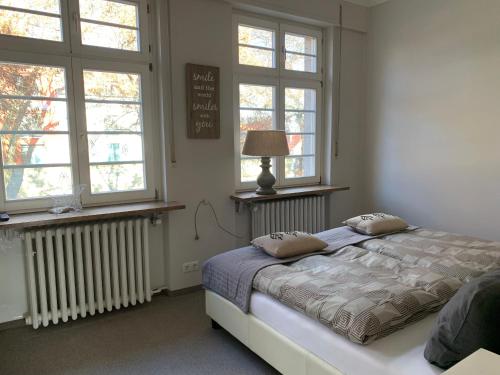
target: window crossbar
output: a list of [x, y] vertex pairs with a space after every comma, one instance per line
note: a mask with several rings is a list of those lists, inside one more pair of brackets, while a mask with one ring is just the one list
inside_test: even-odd
[[316, 110], [307, 110], [291, 109], [285, 109], [285, 112], [302, 113], [316, 113]]
[[114, 104], [127, 104], [142, 105], [142, 102], [129, 100], [116, 100], [96, 99], [85, 99], [86, 104], [87, 103]]
[[41, 168], [62, 167], [71, 167], [71, 164], [67, 163], [56, 163], [50, 164], [47, 163], [43, 164], [18, 164], [20, 165], [14, 164], [4, 164], [3, 167], [5, 169], [16, 169], [20, 168], [22, 169], [37, 168]]
[[301, 56], [312, 57], [317, 58], [317, 55], [315, 54], [311, 54], [299, 52], [292, 51], [290, 50], [286, 50], [285, 48], [285, 53], [288, 54], [300, 55]]
[[258, 49], [270, 51], [276, 51], [276, 48], [271, 47], [267, 47], [259, 46], [248, 44], [242, 43], [238, 43], [238, 46], [246, 47], [256, 49]]
[[317, 155], [315, 154], [295, 154], [293, 155], [288, 155], [284, 157], [286, 158], [290, 158], [307, 157], [314, 157]]
[[37, 15], [50, 17], [55, 18], [61, 18], [61, 14], [59, 13], [52, 13], [48, 12], [29, 9], [13, 7], [9, 6], [0, 5], [0, 9], [17, 12], [23, 13], [27, 13]]
[[0, 130], [0, 135], [30, 135], [53, 135], [62, 134], [64, 135], [69, 134], [69, 131], [50, 131], [30, 130]]
[[112, 22], [103, 21], [95, 20], [84, 18], [80, 18], [81, 23], [82, 22], [96, 24], [104, 26], [116, 27], [131, 30], [138, 31], [140, 27], [120, 24]]
[[36, 96], [30, 96], [16, 95], [12, 95], [0, 94], [0, 100], [4, 99], [25, 100], [49, 101], [57, 101], [66, 102], [68, 98], [64, 97], [56, 97]]
[[250, 107], [239, 107], [240, 110], [248, 110], [259, 111], [263, 111], [274, 112], [275, 110], [274, 108], [270, 109], [268, 108]]
[[121, 134], [128, 135], [141, 135], [144, 133], [140, 131], [133, 131], [119, 130], [113, 131], [115, 130], [105, 131], [89, 131], [88, 129], [87, 134], [92, 134], [101, 135], [99, 134], [108, 135], [123, 135]]
[[90, 162], [89, 165], [97, 165], [95, 166], [104, 165], [113, 165], [138, 164], [142, 164], [145, 162], [142, 160], [136, 160], [134, 161], [114, 161], [96, 162]]

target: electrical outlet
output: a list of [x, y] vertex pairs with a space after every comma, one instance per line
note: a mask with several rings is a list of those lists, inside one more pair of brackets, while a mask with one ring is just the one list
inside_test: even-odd
[[182, 269], [184, 273], [187, 273], [197, 271], [199, 270], [199, 262], [197, 261], [190, 261], [192, 262], [187, 262], [182, 265]]

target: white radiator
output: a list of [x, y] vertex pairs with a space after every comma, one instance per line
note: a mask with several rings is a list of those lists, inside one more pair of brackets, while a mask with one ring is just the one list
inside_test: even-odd
[[86, 225], [71, 225], [50, 229], [28, 231], [24, 233], [26, 248], [30, 313], [26, 318], [26, 323], [31, 325], [36, 329], [41, 325], [46, 326], [51, 322], [55, 324], [95, 314], [151, 300], [151, 289], [150, 285], [148, 219], [135, 219], [106, 222], [102, 222]]
[[312, 196], [308, 197], [268, 201], [260, 203], [256, 203], [251, 210], [252, 232], [252, 238], [280, 231], [302, 231], [312, 233], [316, 233], [325, 230], [325, 196]]

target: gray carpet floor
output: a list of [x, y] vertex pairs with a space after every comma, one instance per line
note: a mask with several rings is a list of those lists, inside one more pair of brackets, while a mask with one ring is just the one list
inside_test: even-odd
[[134, 374], [175, 374], [186, 375], [208, 374], [213, 375], [280, 374], [224, 330], [213, 330], [210, 325], [210, 321], [204, 312], [204, 297], [202, 291], [175, 297], [158, 296], [153, 298], [153, 302], [132, 308], [104, 314], [68, 323], [34, 330], [28, 326], [0, 331], [0, 375], [89, 374], [117, 374], [121, 375]]

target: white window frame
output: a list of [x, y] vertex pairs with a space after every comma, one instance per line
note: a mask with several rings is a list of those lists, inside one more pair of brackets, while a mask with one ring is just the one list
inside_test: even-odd
[[[152, 60], [149, 37], [150, 19], [147, 10], [147, 0], [123, 0], [124, 3], [138, 3], [140, 48], [138, 52], [82, 45], [79, 30], [78, 0], [60, 0], [63, 38], [61, 42], [14, 36], [0, 35], [1, 53], [0, 61], [24, 64], [64, 67], [65, 71], [70, 155], [73, 189], [82, 184], [87, 185], [81, 196], [82, 205], [87, 206], [153, 200], [157, 197], [156, 177], [154, 173], [153, 123], [156, 106], [152, 101], [153, 91], [151, 66]], [[145, 189], [130, 191], [98, 193], [91, 194], [90, 176], [85, 113], [85, 99], [83, 83], [83, 71], [87, 68], [97, 70], [141, 74], [142, 130]], [[0, 210], [12, 212], [27, 212], [51, 207], [55, 197], [6, 200], [3, 175], [4, 171], [2, 157], [0, 152]]]
[[[84, 104], [75, 109], [77, 119], [76, 124], [78, 136], [78, 160], [84, 160], [80, 164], [80, 175], [81, 183], [86, 185], [87, 189], [82, 192], [82, 203], [88, 205], [103, 204], [109, 202], [120, 202], [135, 201], [154, 198], [155, 194], [155, 186], [153, 164], [153, 147], [146, 147], [153, 144], [152, 127], [147, 125], [152, 123], [151, 74], [146, 65], [129, 63], [101, 61], [86, 59], [82, 59], [73, 62], [73, 71], [76, 90], [76, 102]], [[144, 178], [145, 189], [141, 190], [96, 193], [91, 194], [90, 166], [88, 148], [88, 138], [86, 124], [85, 100], [83, 76], [83, 70], [87, 70], [85, 69], [123, 73], [130, 73], [139, 74], [141, 78], [142, 128], [144, 174]]]
[[[322, 158], [323, 108], [323, 71], [322, 67], [323, 63], [323, 34], [321, 30], [314, 27], [298, 25], [287, 21], [263, 19], [259, 17], [237, 14], [233, 15], [233, 52], [234, 80], [233, 92], [235, 135], [234, 133], [235, 157], [235, 183], [236, 189], [241, 191], [253, 189], [257, 187], [256, 181], [252, 182], [241, 182], [240, 133], [239, 88], [240, 84], [270, 85], [275, 86], [275, 127], [279, 130], [285, 130], [285, 88], [303, 88], [316, 90], [316, 117], [315, 140], [315, 175], [310, 177], [290, 178], [285, 178], [285, 157], [277, 157], [272, 159], [276, 181], [275, 187], [297, 186], [317, 184], [321, 182], [322, 166], [323, 162]], [[258, 67], [239, 64], [238, 24], [247, 26], [274, 30], [275, 34], [276, 60], [274, 68]], [[317, 69], [316, 73], [296, 71], [285, 69], [285, 56], [284, 43], [285, 33], [313, 36], [317, 39]]]
[[[32, 53], [41, 53], [46, 54], [48, 50], [52, 53], [70, 53], [70, 41], [69, 22], [67, 21], [68, 7], [68, 0], [60, 0], [60, 13], [62, 37], [62, 41], [53, 41], [28, 37], [15, 36], [0, 34], [0, 45], [2, 46], [2, 50], [7, 49], [13, 51], [22, 51]], [[14, 10], [26, 13], [45, 15], [52, 15], [49, 13], [37, 11], [26, 10], [19, 8], [0, 6], [0, 8], [5, 9]]]
[[284, 164], [278, 170], [283, 171], [280, 175], [277, 181], [280, 186], [288, 186], [309, 185], [319, 183], [321, 180], [321, 149], [322, 145], [321, 141], [322, 137], [321, 127], [322, 121], [322, 90], [320, 82], [312, 81], [296, 80], [282, 79], [280, 82], [280, 116], [282, 116], [279, 122], [279, 130], [285, 130], [285, 88], [311, 89], [316, 90], [315, 131], [315, 172], [314, 176], [290, 178], [286, 178], [285, 169], [285, 165], [284, 165], [286, 157], [279, 158], [279, 162]]
[[[86, 45], [82, 44], [82, 39], [80, 23], [81, 20], [78, 0], [70, 0], [69, 10], [71, 19], [71, 42], [73, 54], [79, 55], [86, 58], [91, 57], [96, 57], [115, 58], [126, 61], [146, 61], [150, 59], [149, 46], [149, 32], [148, 21], [147, 2], [143, 0], [120, 0], [120, 2], [127, 4], [133, 4], [137, 6], [138, 12], [139, 27], [138, 31], [139, 41], [139, 51], [130, 51], [97, 46]], [[92, 21], [92, 23], [113, 26], [112, 24], [104, 23], [96, 21]]]
[[[251, 75], [257, 75], [278, 77], [279, 75], [280, 60], [279, 37], [279, 23], [257, 18], [249, 17], [237, 14], [233, 18], [233, 57], [234, 65], [240, 73]], [[273, 31], [274, 33], [274, 60], [272, 68], [239, 64], [239, 46], [238, 27], [240, 24], [248, 26]]]
[[[323, 56], [322, 51], [322, 32], [319, 30], [307, 28], [299, 26], [281, 23], [280, 26], [280, 40], [282, 53], [280, 55], [282, 60], [280, 63], [280, 76], [285, 77], [296, 78], [313, 79], [321, 81], [323, 76], [322, 60]], [[285, 60], [286, 56], [285, 49], [285, 35], [286, 33], [302, 36], [310, 36], [316, 38], [317, 42], [316, 61], [316, 72], [305, 72], [285, 69]], [[299, 54], [301, 53], [293, 52], [295, 54]]]
[[[278, 130], [279, 128], [280, 117], [279, 110], [279, 94], [280, 88], [278, 79], [274, 77], [264, 76], [238, 75], [234, 81], [234, 87], [233, 91], [234, 95], [234, 103], [236, 103], [234, 113], [234, 123], [237, 124], [237, 131], [233, 132], [235, 136], [234, 141], [235, 148], [234, 150], [236, 157], [235, 156], [236, 186], [240, 189], [249, 189], [254, 188], [257, 186], [255, 181], [241, 181], [241, 160], [240, 155], [241, 151], [240, 146], [240, 109], [239, 105], [240, 101], [239, 94], [239, 88], [240, 84], [256, 85], [257, 86], [274, 86], [273, 105], [273, 121], [274, 129]], [[271, 164], [273, 169], [273, 173], [277, 178], [278, 168], [277, 157], [271, 158]]]
[[[65, 69], [66, 91], [66, 98], [68, 117], [68, 129], [70, 145], [70, 159], [72, 174], [72, 181], [73, 185], [79, 184], [78, 159], [77, 151], [75, 146], [76, 142], [75, 128], [71, 126], [71, 123], [75, 123], [73, 78], [71, 74], [71, 58], [67, 57], [48, 55], [29, 54], [17, 52], [7, 52], [2, 55], [0, 61], [31, 65], [44, 65], [54, 67], [61, 67]], [[33, 198], [13, 200], [6, 200], [4, 181], [3, 154], [0, 151], [0, 172], [1, 178], [0, 185], [1, 189], [0, 194], [0, 207], [6, 211], [19, 210], [40, 209], [52, 206], [52, 200], [55, 196], [44, 198]]]

